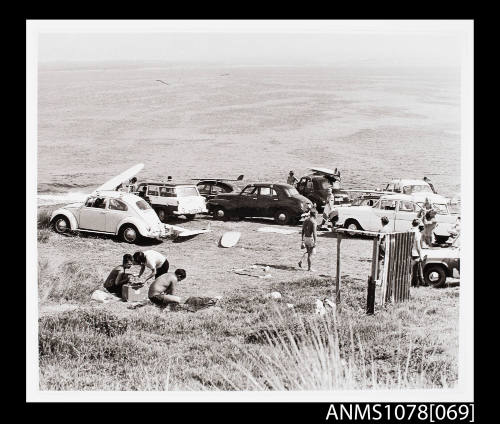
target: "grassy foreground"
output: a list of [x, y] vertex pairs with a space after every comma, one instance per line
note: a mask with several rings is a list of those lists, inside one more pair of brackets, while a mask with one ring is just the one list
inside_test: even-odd
[[[163, 312], [151, 304], [132, 311], [125, 302], [99, 304], [89, 300], [90, 293], [101, 286], [103, 276], [68, 253], [55, 267], [51, 262], [57, 259], [39, 258], [39, 303], [59, 306], [56, 313], [42, 313], [39, 318], [40, 390], [304, 390], [429, 388], [453, 386], [457, 380], [458, 330], [458, 286], [439, 289], [420, 288], [412, 290], [410, 303], [377, 308], [374, 316], [365, 316], [366, 280], [348, 275], [343, 279], [342, 306], [336, 316], [330, 309], [324, 317], [315, 314], [315, 300], [332, 297], [333, 280], [325, 276], [307, 277], [289, 281], [262, 282], [257, 285], [233, 285], [227, 290], [218, 306], [197, 312]], [[65, 240], [44, 227], [42, 217], [39, 227], [39, 249], [57, 248]], [[282, 300], [275, 300], [265, 297], [271, 291], [281, 292]], [[105, 242], [98, 239], [96, 245], [102, 246]], [[287, 302], [296, 305], [289, 309]]]

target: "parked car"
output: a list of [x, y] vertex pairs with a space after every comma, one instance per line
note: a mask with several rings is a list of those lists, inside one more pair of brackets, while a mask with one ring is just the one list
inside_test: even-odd
[[214, 218], [224, 219], [235, 216], [240, 217], [273, 217], [278, 224], [295, 224], [299, 222], [303, 213], [307, 211], [308, 205], [311, 206], [311, 202], [303, 196], [291, 185], [278, 183], [255, 183], [246, 185], [240, 193], [230, 193], [220, 194], [214, 197], [207, 202], [208, 211], [213, 214]]
[[126, 243], [135, 243], [140, 237], [153, 238], [166, 237], [165, 227], [149, 204], [139, 197], [131, 193], [115, 191], [101, 191], [91, 195], [82, 203], [74, 203], [58, 209], [53, 212], [50, 219], [53, 229], [58, 233], [64, 233], [70, 231], [76, 231], [116, 235]]
[[454, 224], [456, 220], [456, 215], [450, 214], [447, 203], [442, 200], [442, 196], [436, 195], [430, 195], [426, 193], [425, 195], [419, 195], [389, 194], [383, 195], [371, 206], [341, 206], [336, 209], [337, 215], [334, 219], [334, 225], [355, 230], [378, 231], [380, 228], [380, 220], [382, 216], [386, 216], [389, 220], [389, 231], [406, 231], [411, 228], [411, 224], [413, 219], [417, 218], [419, 212], [423, 207], [425, 199], [429, 199], [432, 206], [437, 212], [436, 219], [438, 224], [433, 233], [440, 235], [449, 236], [449, 230]]
[[394, 179], [384, 186], [383, 191], [392, 192], [411, 195], [411, 194], [424, 193], [428, 193], [433, 194], [432, 189], [428, 183], [423, 180], [413, 179]]
[[165, 183], [157, 182], [143, 182], [138, 185], [138, 190], [142, 191], [143, 187], [147, 187], [146, 194], [152, 207], [156, 212], [160, 220], [163, 222], [167, 220], [169, 216], [174, 216], [183, 215], [189, 220], [194, 219], [197, 213], [207, 213], [205, 198], [199, 194], [197, 187], [193, 184], [185, 184], [170, 182]]
[[316, 203], [318, 212], [322, 213], [325, 205], [328, 194], [328, 189], [331, 188], [334, 196], [334, 200], [335, 204], [341, 205], [350, 203], [351, 201], [349, 194], [345, 191], [334, 187], [332, 182], [332, 178], [329, 178], [328, 175], [319, 175], [314, 174], [301, 177], [301, 178], [297, 184], [297, 191], [302, 195], [310, 200], [311, 202]]
[[196, 184], [196, 185], [200, 194], [208, 200], [220, 194], [226, 193], [239, 192], [242, 187], [235, 184], [220, 180], [202, 180]]
[[437, 288], [442, 287], [445, 283], [447, 278], [460, 278], [460, 248], [459, 242], [460, 238], [457, 238], [450, 247], [442, 248], [438, 248], [422, 249], [426, 258], [423, 264], [423, 269], [424, 279], [427, 285]]

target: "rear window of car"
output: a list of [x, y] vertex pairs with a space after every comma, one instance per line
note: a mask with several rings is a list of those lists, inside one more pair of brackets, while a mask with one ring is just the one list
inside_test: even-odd
[[151, 209], [151, 207], [147, 202], [143, 200], [140, 200], [136, 202], [136, 204], [139, 209], [144, 210]]
[[161, 197], [176, 197], [175, 191], [174, 188], [170, 187], [160, 187], [159, 189], [159, 193]]
[[199, 194], [195, 186], [192, 187], [176, 187], [176, 192], [178, 197], [197, 196], [199, 196]]

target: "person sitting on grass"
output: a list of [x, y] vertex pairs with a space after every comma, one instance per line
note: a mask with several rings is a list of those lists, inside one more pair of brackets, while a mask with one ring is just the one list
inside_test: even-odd
[[186, 277], [186, 271], [183, 269], [176, 269], [174, 273], [169, 273], [163, 274], [154, 280], [149, 289], [148, 296], [151, 302], [160, 307], [166, 307], [170, 305], [175, 305], [180, 303], [180, 296], [174, 296], [175, 284], [185, 279]]
[[149, 279], [153, 277], [157, 278], [164, 274], [168, 272], [169, 267], [169, 263], [166, 257], [160, 253], [154, 250], [147, 250], [143, 252], [139, 251], [134, 253], [133, 258], [134, 265], [140, 265], [141, 267], [139, 274], [137, 276], [139, 279], [142, 275], [146, 267], [150, 269], [151, 273], [145, 278], [144, 283], [146, 283]]
[[122, 286], [130, 281], [131, 274], [126, 272], [127, 269], [130, 269], [133, 264], [133, 259], [131, 254], [125, 254], [122, 261], [122, 265], [117, 266], [112, 270], [107, 278], [104, 283], [104, 288], [109, 292], [117, 295], [121, 297], [122, 290]]

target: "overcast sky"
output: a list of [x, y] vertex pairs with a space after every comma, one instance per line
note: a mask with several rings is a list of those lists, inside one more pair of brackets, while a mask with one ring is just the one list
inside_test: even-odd
[[246, 64], [259, 65], [272, 65], [331, 64], [344, 65], [365, 64], [369, 65], [456, 66], [460, 64], [462, 43], [456, 33], [443, 31], [439, 32], [395, 32], [381, 28], [381, 31], [370, 33], [240, 33], [203, 32], [193, 33], [131, 33], [63, 33], [40, 33], [38, 40], [38, 56], [41, 63], [59, 61], [154, 61], [222, 63], [236, 65]]

